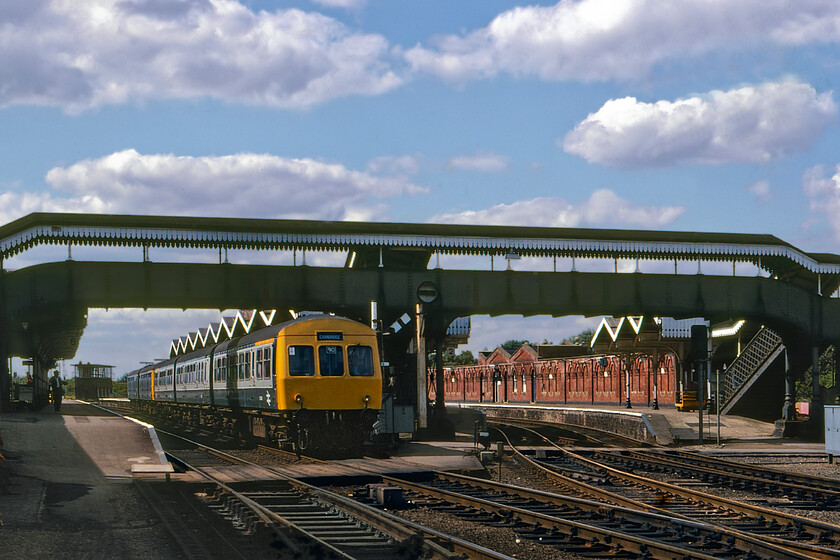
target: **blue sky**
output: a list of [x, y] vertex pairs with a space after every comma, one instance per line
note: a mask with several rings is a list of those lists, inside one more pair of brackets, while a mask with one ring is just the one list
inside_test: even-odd
[[[840, 66], [840, 4], [832, 0], [657, 1], [649, 0], [585, 0], [521, 4], [496, 0], [474, 2], [355, 0], [301, 0], [284, 3], [240, 0], [43, 0], [0, 3], [0, 219], [3, 223], [34, 211], [53, 211], [466, 223], [770, 233], [807, 251], [835, 253], [840, 233], [840, 139], [836, 87]], [[167, 341], [218, 318], [218, 312], [93, 311], [76, 360], [115, 363], [122, 372], [167, 351]], [[592, 324], [592, 320], [532, 318], [527, 320], [475, 318], [471, 349], [479, 350], [511, 338], [557, 341]], [[12, 268], [66, 256], [41, 250], [7, 263]], [[243, 255], [241, 260], [283, 262], [283, 255]], [[150, 341], [142, 347], [124, 342], [135, 331]], [[471, 266], [446, 260], [444, 266]]]

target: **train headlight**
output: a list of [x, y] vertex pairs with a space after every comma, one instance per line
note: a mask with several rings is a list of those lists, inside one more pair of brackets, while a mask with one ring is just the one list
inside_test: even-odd
[[363, 401], [364, 399], [365, 404], [369, 403], [371, 399], [370, 395], [365, 395]]
[[299, 393], [294, 396], [295, 403], [296, 402], [302, 405], [303, 400], [303, 396]]

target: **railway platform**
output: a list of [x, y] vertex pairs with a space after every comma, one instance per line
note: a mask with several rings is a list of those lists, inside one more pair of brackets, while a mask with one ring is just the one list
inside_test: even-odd
[[5, 412], [0, 415], [0, 452], [5, 460], [0, 465], [0, 556], [10, 558], [83, 558], [95, 560], [117, 558], [179, 558], [181, 553], [131, 481], [137, 475], [165, 477], [169, 468], [149, 431], [143, 425], [111, 415], [77, 401], [67, 400], [58, 413], [50, 407], [39, 411]]
[[633, 408], [606, 405], [586, 406], [564, 405], [560, 406], [516, 404], [467, 403], [448, 405], [459, 408], [477, 408], [485, 412], [489, 421], [494, 418], [514, 418], [545, 421], [583, 426], [614, 433], [658, 445], [673, 446], [717, 453], [734, 453], [738, 450], [753, 449], [775, 452], [800, 452], [812, 454], [825, 454], [824, 444], [797, 438], [783, 437], [783, 427], [773, 422], [767, 422], [744, 417], [725, 415], [719, 418], [713, 414], [704, 414], [702, 427], [703, 444], [699, 445], [700, 419], [697, 411], [682, 412], [671, 406], [663, 406], [656, 410], [649, 406], [635, 404]]

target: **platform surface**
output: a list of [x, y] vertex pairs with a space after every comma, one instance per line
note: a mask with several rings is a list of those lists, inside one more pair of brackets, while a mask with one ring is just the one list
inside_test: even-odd
[[132, 559], [179, 558], [179, 553], [158, 519], [132, 485], [132, 465], [147, 465], [148, 469], [161, 470], [159, 456], [146, 429], [140, 425], [71, 400], [64, 403], [58, 414], [51, 407], [35, 412], [0, 413], [0, 436], [4, 442], [0, 452], [5, 458], [6, 483], [0, 482], [0, 558], [50, 559], [81, 558], [92, 560], [118, 558]]
[[[672, 406], [661, 406], [658, 410], [643, 404], [635, 405], [629, 409], [623, 406], [597, 405], [534, 405], [527, 403], [519, 404], [466, 403], [459, 405], [455, 403], [451, 406], [489, 408], [503, 411], [509, 408], [525, 408], [592, 411], [594, 414], [645, 417], [647, 425], [661, 445], [691, 445], [698, 441], [700, 431], [700, 419], [697, 411], [681, 412]], [[704, 414], [702, 425], [704, 444], [709, 445], [717, 443], [719, 433], [721, 442], [737, 443], [742, 444], [748, 442], [759, 444], [779, 444], [792, 441], [779, 436], [776, 424], [744, 417], [727, 415], [721, 415], [719, 425], [717, 415]]]

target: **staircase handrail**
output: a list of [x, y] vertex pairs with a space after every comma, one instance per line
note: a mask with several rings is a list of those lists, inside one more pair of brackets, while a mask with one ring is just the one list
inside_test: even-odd
[[[727, 369], [727, 373], [721, 397], [721, 406], [725, 407], [743, 385], [749, 381], [768, 361], [782, 343], [781, 337], [769, 328], [761, 326], [761, 328]], [[738, 375], [741, 369], [745, 370], [745, 375]]]

